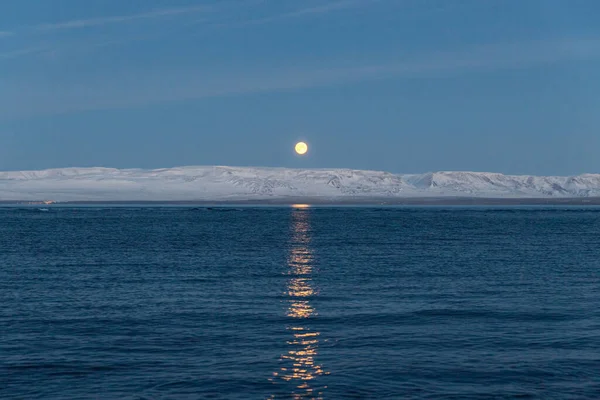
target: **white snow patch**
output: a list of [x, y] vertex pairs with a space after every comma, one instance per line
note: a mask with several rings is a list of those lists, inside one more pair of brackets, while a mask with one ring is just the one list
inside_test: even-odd
[[406, 175], [377, 171], [342, 169], [304, 169], [204, 166], [155, 169], [69, 168], [34, 171], [20, 171], [0, 172], [0, 200], [43, 200], [66, 201], [74, 200], [117, 201], [232, 200], [284, 199], [288, 197], [315, 197], [332, 199], [369, 198], [434, 197], [446, 196], [463, 197], [514, 198], [583, 197], [600, 196], [600, 174], [587, 174], [566, 177], [548, 176], [507, 175], [496, 173], [472, 172], [436, 172]]

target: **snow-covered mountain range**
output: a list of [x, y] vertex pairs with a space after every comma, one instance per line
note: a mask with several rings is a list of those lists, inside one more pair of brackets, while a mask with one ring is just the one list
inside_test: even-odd
[[343, 200], [377, 198], [432, 197], [527, 198], [560, 198], [600, 196], [600, 174], [587, 174], [566, 177], [556, 176], [515, 176], [496, 173], [468, 172], [440, 172], [404, 175], [378, 171], [339, 169], [304, 169], [204, 166], [192, 166], [162, 169], [65, 168], [36, 171], [20, 171], [0, 172], [0, 200], [105, 201], [188, 201], [267, 200], [293, 198], [332, 200]]

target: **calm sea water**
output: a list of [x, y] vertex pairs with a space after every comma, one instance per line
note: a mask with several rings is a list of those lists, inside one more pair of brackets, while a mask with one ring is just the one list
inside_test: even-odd
[[13, 209], [0, 209], [0, 399], [177, 399], [362, 398], [487, 399], [491, 398], [600, 399], [600, 209], [387, 208], [253, 208], [231, 209], [145, 208]]

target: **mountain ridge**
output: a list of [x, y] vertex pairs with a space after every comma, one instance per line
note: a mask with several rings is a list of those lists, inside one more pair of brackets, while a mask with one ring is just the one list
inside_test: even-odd
[[0, 172], [0, 201], [19, 200], [90, 201], [126, 201], [245, 200], [300, 198], [304, 197], [337, 200], [378, 198], [445, 197], [504, 198], [546, 198], [593, 197], [600, 196], [600, 174], [587, 173], [571, 176], [508, 175], [490, 172], [455, 171], [441, 171], [418, 174], [398, 174], [382, 171], [341, 168], [296, 169], [280, 167], [190, 166], [150, 169], [121, 169], [101, 167], [80, 168], [76, 167], [36, 170]]

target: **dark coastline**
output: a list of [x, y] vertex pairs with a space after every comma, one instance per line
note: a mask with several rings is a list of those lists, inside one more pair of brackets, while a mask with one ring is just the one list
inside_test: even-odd
[[113, 205], [117, 206], [138, 205], [156, 206], [165, 205], [193, 206], [198, 205], [204, 206], [208, 205], [233, 206], [245, 205], [266, 206], [282, 206], [300, 204], [335, 206], [380, 206], [384, 205], [397, 206], [407, 205], [411, 206], [475, 206], [482, 205], [505, 206], [541, 205], [554, 206], [600, 206], [600, 197], [562, 198], [487, 198], [465, 197], [437, 197], [405, 198], [365, 198], [329, 199], [309, 197], [311, 198], [288, 198], [244, 200], [194, 200], [172, 201], [142, 201], [138, 200], [124, 201], [73, 201], [55, 202], [51, 204], [45, 204], [41, 201], [0, 201], [1, 206], [47, 206], [51, 205], [76, 206]]

